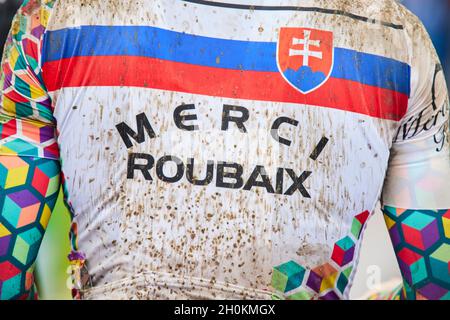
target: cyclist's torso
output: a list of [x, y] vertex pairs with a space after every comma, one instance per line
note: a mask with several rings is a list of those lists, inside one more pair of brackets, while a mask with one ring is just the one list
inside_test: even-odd
[[261, 6], [248, 6], [248, 1], [162, 1], [61, 1], [56, 3], [44, 38], [43, 57], [43, 75], [52, 97], [68, 198], [73, 209], [78, 250], [85, 255], [91, 280], [84, 293], [86, 298], [269, 298], [274, 294], [282, 298], [346, 298], [354, 275], [362, 231], [379, 198], [387, 167], [390, 147], [397, 134], [398, 122], [407, 111], [410, 77], [407, 46], [397, 7], [344, 1], [260, 1]]

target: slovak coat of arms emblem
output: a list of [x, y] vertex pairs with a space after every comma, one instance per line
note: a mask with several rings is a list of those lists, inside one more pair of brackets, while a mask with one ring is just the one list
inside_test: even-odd
[[317, 89], [325, 83], [332, 73], [334, 60], [333, 33], [328, 31], [319, 30], [315, 29], [282, 27], [279, 33], [279, 38], [277, 48], [277, 66], [284, 79], [292, 86], [303, 94], [307, 94]]

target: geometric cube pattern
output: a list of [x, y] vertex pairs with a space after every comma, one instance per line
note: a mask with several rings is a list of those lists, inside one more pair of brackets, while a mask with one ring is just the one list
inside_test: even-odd
[[0, 299], [3, 300], [10, 299], [20, 294], [21, 290], [22, 274], [21, 270], [8, 261], [3, 261], [5, 262], [0, 262]]
[[328, 263], [325, 264], [317, 267], [311, 270], [307, 282], [307, 286], [315, 291], [315, 292], [320, 293], [335, 286], [334, 283], [337, 278], [338, 274], [338, 270]]
[[58, 195], [60, 180], [60, 173], [58, 147], [56, 142], [52, 103], [42, 83], [41, 64], [40, 55], [43, 35], [48, 22], [49, 16], [54, 4], [55, 0], [25, 0], [15, 17], [5, 46], [0, 75], [0, 248], [0, 299], [28, 299], [36, 298], [34, 287], [33, 268], [39, 247]]
[[439, 239], [439, 235], [437, 219], [429, 215], [424, 214], [419, 211], [413, 211], [407, 218], [403, 220], [401, 224], [405, 241], [413, 246], [422, 250], [426, 250], [435, 243]]
[[[6, 158], [10, 168], [14, 169], [18, 167], [27, 168], [21, 172], [26, 176], [19, 176], [20, 183], [16, 180], [13, 186], [6, 188], [0, 186], [0, 299], [27, 299], [35, 297], [33, 271], [34, 264], [46, 228], [57, 199], [59, 188], [59, 161], [30, 157], [0, 156], [0, 164]], [[55, 181], [42, 186], [35, 181]], [[47, 179], [42, 178], [42, 174], [46, 175]]]
[[404, 281], [404, 287], [401, 293], [400, 299], [431, 299], [435, 300], [440, 299], [450, 299], [450, 251], [449, 224], [450, 210], [413, 210], [401, 209], [385, 206], [383, 209], [385, 221], [391, 238]]
[[361, 213], [355, 216], [355, 217], [353, 220], [351, 228], [351, 233], [355, 239], [359, 239], [364, 225], [367, 220], [369, 216], [369, 212], [367, 211], [365, 211]]
[[[42, 40], [51, 10], [55, 1], [25, 0], [13, 22], [10, 35], [5, 46], [4, 59], [1, 63], [0, 84], [0, 104], [2, 108], [2, 115], [0, 119], [0, 154], [39, 157], [58, 160], [59, 156], [55, 135], [55, 131], [52, 104], [42, 80], [40, 55], [42, 44]], [[0, 185], [5, 188], [14, 187], [15, 183], [23, 183], [17, 177], [25, 177], [23, 163], [16, 163], [14, 169], [7, 160], [0, 164]]]
[[26, 179], [29, 167], [25, 161], [15, 160], [11, 157], [2, 157], [0, 160], [0, 186], [4, 189], [8, 189], [20, 185], [24, 184]]
[[283, 292], [287, 292], [292, 290], [296, 288], [301, 285], [305, 273], [305, 269], [301, 266], [293, 261], [290, 261], [286, 263], [274, 268], [273, 273], [272, 282], [272, 286], [278, 290]]
[[300, 265], [294, 261], [290, 261], [273, 268], [272, 279], [272, 286], [275, 291], [274, 295], [274, 299], [301, 300], [311, 299], [332, 300], [342, 299], [348, 286], [350, 277], [354, 268], [353, 263], [357, 244], [369, 216], [369, 211], [364, 211], [354, 216], [350, 226], [349, 234], [335, 243], [330, 260], [327, 262], [310, 270]]
[[348, 236], [340, 240], [335, 244], [332, 256], [332, 260], [333, 260], [341, 267], [347, 264], [353, 260], [353, 258], [355, 250], [355, 244], [353, 240], [349, 237]]
[[[404, 281], [403, 289], [399, 293], [393, 292], [383, 297], [390, 299], [415, 299], [420, 300], [433, 299], [450, 300], [450, 241], [449, 234], [450, 210], [412, 210], [402, 209], [385, 206], [383, 209], [385, 221], [391, 238]], [[351, 224], [350, 234], [335, 243], [330, 261], [324, 264], [309, 270], [292, 261], [273, 268], [272, 285], [276, 291], [275, 298], [280, 299], [341, 299], [348, 285], [350, 276], [354, 268], [353, 264], [356, 245], [360, 239], [364, 226], [369, 216], [369, 212], [365, 211], [355, 216]]]
[[19, 228], [27, 225], [35, 221], [37, 215], [39, 211], [40, 205], [39, 199], [32, 194], [29, 190], [25, 189], [19, 191], [10, 193], [5, 195], [3, 206], [1, 213], [0, 213], [7, 222], [15, 228]]
[[444, 243], [430, 254], [430, 263], [431, 275], [437, 279], [439, 279], [444, 283], [450, 286], [450, 248], [450, 244]]
[[402, 250], [397, 253], [397, 257], [401, 272], [403, 276], [407, 281], [410, 286], [412, 286], [427, 278], [428, 277], [426, 265], [425, 260], [423, 256], [407, 248], [403, 248]]

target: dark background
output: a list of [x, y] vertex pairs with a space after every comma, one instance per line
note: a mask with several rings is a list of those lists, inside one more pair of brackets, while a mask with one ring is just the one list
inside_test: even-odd
[[0, 0], [0, 56], [2, 55], [3, 47], [4, 42], [8, 34], [13, 16], [22, 1], [20, 0]]

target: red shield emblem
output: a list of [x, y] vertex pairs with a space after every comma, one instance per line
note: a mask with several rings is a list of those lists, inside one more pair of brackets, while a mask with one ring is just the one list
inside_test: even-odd
[[334, 57], [333, 36], [333, 32], [304, 28], [290, 28], [284, 27], [280, 29], [277, 51], [277, 62], [278, 68], [286, 81], [296, 89], [304, 94], [309, 93], [317, 89], [327, 81], [331, 74], [333, 67]]

